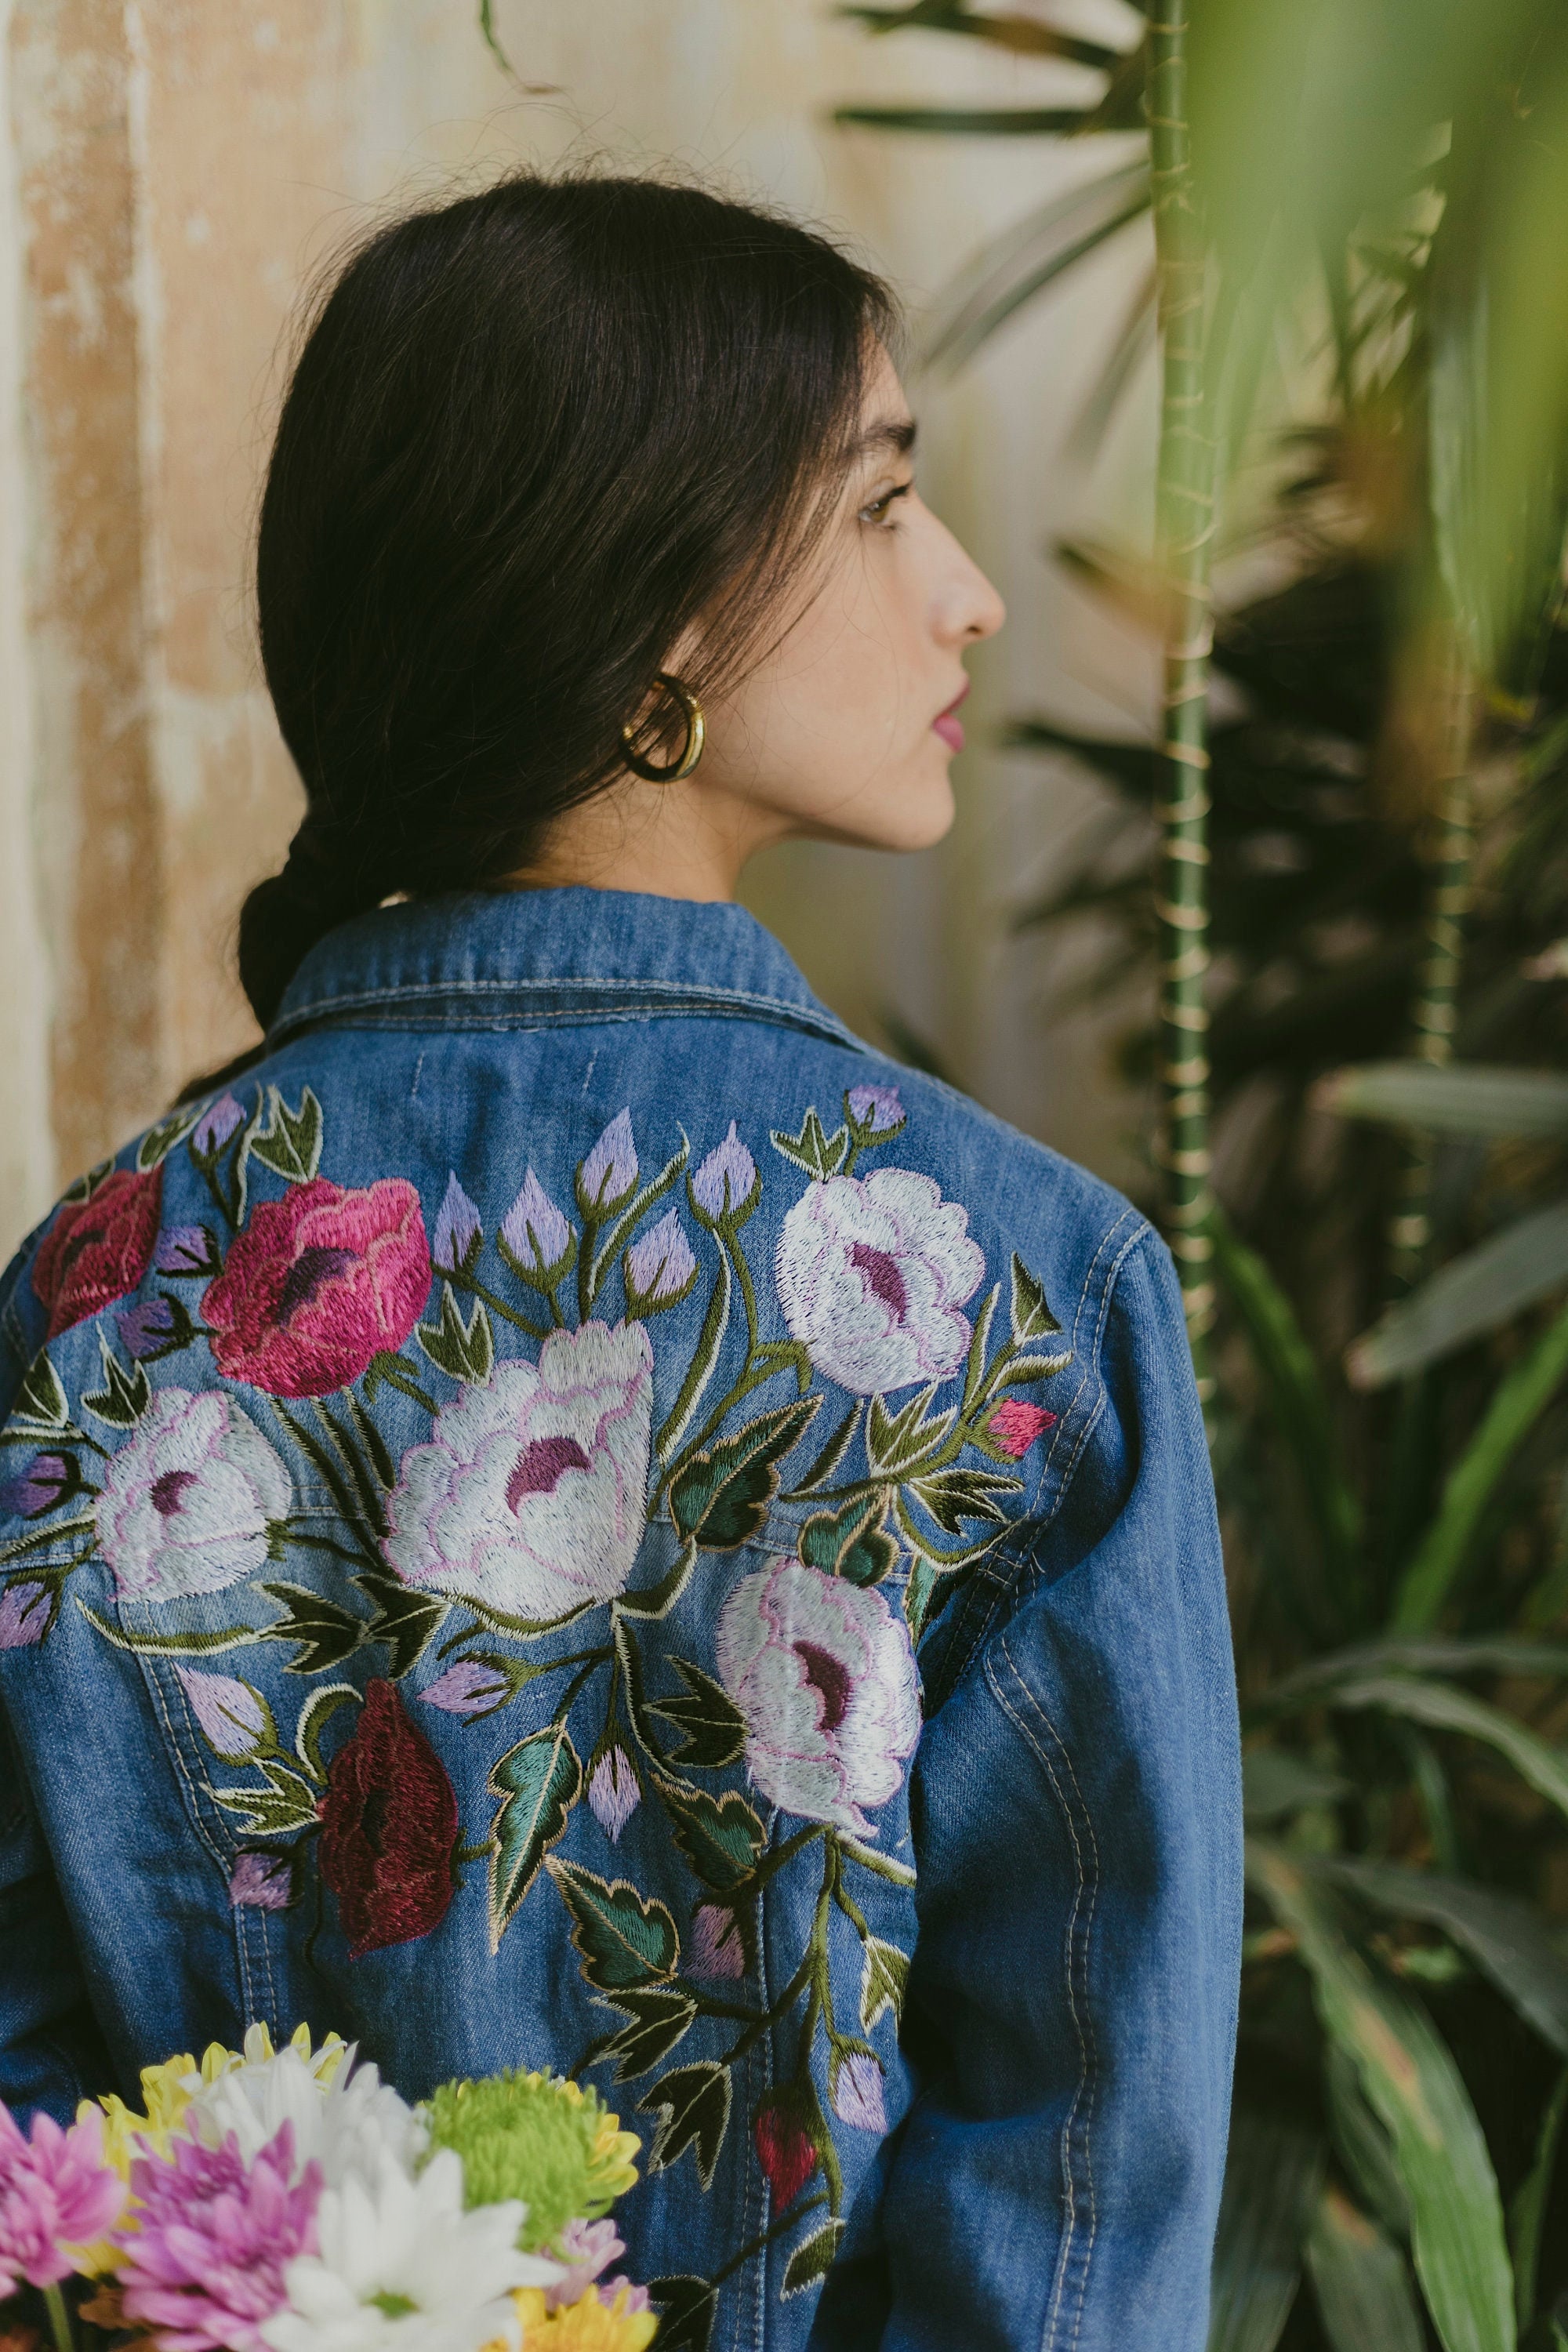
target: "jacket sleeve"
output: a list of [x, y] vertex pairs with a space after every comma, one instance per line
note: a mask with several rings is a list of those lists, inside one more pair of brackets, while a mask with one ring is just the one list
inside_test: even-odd
[[[16, 1743], [0, 1700], [0, 2095], [26, 2126], [33, 2112], [42, 2107], [62, 2122], [69, 2121], [80, 2098], [113, 2086], [112, 2063], [93, 2014], [77, 1947]], [[12, 1412], [33, 1354], [20, 1282], [30, 1253], [26, 1244], [0, 1279], [0, 1430]], [[9, 1475], [18, 1454], [26, 1461], [26, 1447], [0, 1445], [0, 1479]], [[0, 1566], [0, 1589], [11, 1579]]]
[[889, 2170], [883, 2217], [889, 2303], [884, 2352], [1203, 2352], [1234, 2050], [1241, 1916], [1239, 1742], [1220, 1549], [1207, 1452], [1174, 1270], [1163, 1244], [1146, 1228], [1116, 1272], [1078, 1463], [1053, 1514], [922, 1735], [913, 1797], [921, 1918], [905, 2027], [920, 2087]]

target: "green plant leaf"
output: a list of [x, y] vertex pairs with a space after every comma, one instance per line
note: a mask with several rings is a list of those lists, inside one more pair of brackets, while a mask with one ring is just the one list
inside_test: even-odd
[[25, 1377], [10, 1416], [11, 1427], [54, 1434], [71, 1427], [68, 1400], [47, 1351], [41, 1351], [34, 1359]]
[[1449, 1476], [1436, 1514], [1401, 1580], [1392, 1617], [1394, 1631], [1424, 1633], [1434, 1627], [1466, 1560], [1486, 1509], [1513, 1458], [1568, 1372], [1568, 1309], [1564, 1309], [1500, 1382], [1481, 1423]]
[[149, 1407], [152, 1392], [146, 1370], [141, 1361], [133, 1364], [129, 1374], [113, 1353], [102, 1330], [98, 1333], [105, 1385], [100, 1391], [84, 1392], [81, 1404], [107, 1425], [121, 1429], [132, 1427]]
[[658, 2342], [661, 2352], [709, 2352], [717, 2306], [717, 2289], [712, 2284], [692, 2276], [681, 2275], [655, 2279], [648, 2289], [652, 2308], [660, 2315]]
[[962, 1532], [961, 1522], [966, 1519], [1005, 1525], [1007, 1515], [995, 1497], [1022, 1492], [1023, 1482], [1016, 1477], [961, 1465], [914, 1476], [908, 1487], [943, 1530], [957, 1537]]
[[597, 1990], [612, 1993], [673, 1976], [679, 1959], [679, 1940], [671, 1914], [661, 1901], [643, 1898], [627, 1880], [605, 1881], [591, 1871], [552, 1855], [545, 1864], [573, 1916], [573, 1942], [582, 1959], [584, 1978]]
[[882, 1580], [899, 1559], [898, 1543], [883, 1525], [888, 1495], [879, 1488], [849, 1503], [836, 1512], [816, 1513], [806, 1520], [799, 1537], [799, 1556], [802, 1561], [863, 1588]]
[[1524, 1780], [1568, 1819], [1568, 1753], [1552, 1747], [1512, 1716], [1449, 1685], [1409, 1676], [1391, 1675], [1337, 1685], [1327, 1703], [1339, 1709], [1380, 1709], [1436, 1728], [1459, 1733], [1477, 1739], [1505, 1758]]
[[929, 1410], [940, 1385], [933, 1381], [921, 1388], [894, 1413], [889, 1414], [880, 1395], [873, 1395], [869, 1403], [867, 1435], [868, 1459], [873, 1473], [901, 1474], [923, 1457], [935, 1451], [952, 1424], [952, 1412], [931, 1415]]
[[1548, 2204], [1568, 2108], [1568, 2070], [1564, 2068], [1543, 2108], [1531, 2168], [1516, 2193], [1510, 2212], [1510, 2237], [1514, 2257], [1517, 2317], [1521, 2329], [1529, 2326], [1535, 2313], [1540, 2261]]
[[726, 1790], [717, 1797], [705, 1790], [666, 1780], [661, 1775], [658, 1785], [661, 1799], [671, 1817], [676, 1839], [701, 1883], [718, 1895], [731, 1895], [750, 1877], [765, 1842], [765, 1829], [753, 1809], [737, 1790]]
[[663, 1987], [630, 1989], [616, 1996], [612, 2006], [622, 2013], [622, 2022], [591, 2045], [581, 2063], [584, 2068], [612, 2062], [616, 2083], [629, 2081], [658, 2064], [681, 2040], [698, 2014], [697, 1999], [683, 1991]]
[[963, 109], [913, 105], [907, 106], [843, 105], [833, 109], [831, 119], [835, 123], [906, 132], [971, 136], [1033, 136], [1070, 133], [1081, 128], [1088, 108]]
[[489, 1918], [492, 1952], [532, 1885], [547, 1852], [560, 1837], [582, 1790], [582, 1765], [563, 1721], [549, 1724], [522, 1740], [495, 1763], [489, 1777], [489, 1790], [500, 1801], [493, 1824], [489, 1860]]
[[1280, 1680], [1249, 1708], [1249, 1716], [1260, 1720], [1319, 1702], [1335, 1685], [1387, 1670], [1405, 1668], [1435, 1674], [1494, 1673], [1547, 1678], [1568, 1675], [1568, 1644], [1554, 1644], [1535, 1639], [1496, 1636], [1456, 1639], [1415, 1634], [1351, 1645], [1314, 1661]]
[[1042, 1285], [1015, 1251], [1011, 1259], [1010, 1318], [1013, 1340], [1020, 1349], [1042, 1338], [1061, 1334], [1062, 1327], [1049, 1307]]
[[1331, 2183], [1321, 2191], [1305, 2243], [1305, 2254], [1326, 2336], [1335, 2352], [1424, 2352], [1426, 2338], [1405, 2256]]
[[910, 1958], [897, 1947], [871, 1936], [866, 1939], [859, 2007], [862, 2028], [868, 2034], [884, 2013], [890, 2011], [896, 2026], [901, 2020], [910, 1970]]
[[841, 2219], [832, 2217], [794, 2249], [785, 2268], [781, 2292], [783, 2299], [805, 2290], [825, 2277], [836, 2256], [844, 2233], [845, 2224]]
[[1239, 2105], [1233, 2117], [1213, 2266], [1208, 2352], [1272, 2352], [1288, 2319], [1299, 2286], [1301, 2239], [1322, 2172], [1322, 2150], [1318, 2137], [1291, 2120]]
[[859, 24], [872, 35], [884, 36], [903, 29], [943, 32], [966, 37], [1016, 54], [1058, 58], [1101, 70], [1110, 71], [1122, 61], [1122, 52], [1098, 42], [1064, 32], [1035, 16], [1014, 14], [984, 15], [959, 4], [933, 6], [929, 0], [913, 0], [913, 5], [891, 8], [855, 5], [840, 6], [835, 14]]
[[637, 2101], [639, 2109], [658, 2116], [658, 2125], [646, 2161], [649, 2173], [669, 2168], [689, 2146], [693, 2147], [700, 2184], [705, 2190], [710, 2184], [728, 2126], [732, 2099], [729, 2066], [716, 2062], [699, 2062], [668, 2073]]
[[1538, 2034], [1562, 2056], [1568, 2059], [1568, 1955], [1555, 1942], [1542, 1914], [1527, 1902], [1475, 1884], [1398, 1864], [1358, 1859], [1326, 1858], [1319, 1866], [1339, 1885], [1386, 1913], [1437, 1926], [1470, 1958]]
[[1314, 1097], [1319, 1106], [1344, 1117], [1371, 1118], [1472, 1139], [1568, 1136], [1568, 1078], [1557, 1073], [1497, 1066], [1457, 1063], [1445, 1066], [1408, 1061], [1362, 1066], [1341, 1071], [1321, 1082]]
[[1373, 1389], [1439, 1360], [1480, 1335], [1497, 1328], [1568, 1284], [1568, 1203], [1555, 1203], [1520, 1218], [1447, 1265], [1352, 1345], [1345, 1359], [1353, 1384]]
[[1216, 1271], [1246, 1329], [1268, 1391], [1275, 1432], [1295, 1460], [1304, 1499], [1317, 1525], [1330, 1583], [1342, 1616], [1353, 1619], [1360, 1588], [1361, 1513], [1345, 1472], [1327, 1394], [1292, 1307], [1261, 1257], [1238, 1238], [1221, 1212], [1216, 1210], [1212, 1220]]
[[779, 1464], [799, 1440], [818, 1409], [821, 1398], [815, 1396], [763, 1414], [685, 1465], [670, 1487], [670, 1510], [679, 1532], [707, 1549], [729, 1549], [748, 1540], [761, 1530], [779, 1484]]
[[448, 1604], [444, 1597], [408, 1586], [391, 1571], [367, 1569], [355, 1570], [353, 1580], [374, 1604], [374, 1613], [363, 1633], [366, 1641], [384, 1643], [390, 1651], [389, 1672], [392, 1680], [401, 1679], [416, 1664], [445, 1620]]
[[287, 1583], [266, 1583], [261, 1589], [282, 1607], [284, 1616], [261, 1629], [264, 1638], [293, 1642], [300, 1645], [288, 1664], [289, 1672], [311, 1675], [338, 1664], [360, 1646], [366, 1634], [365, 1621], [311, 1590]]
[[1271, 1747], [1258, 1747], [1248, 1749], [1243, 1759], [1244, 1816], [1247, 1823], [1263, 1826], [1305, 1808], [1331, 1803], [1347, 1793], [1350, 1785], [1342, 1777], [1327, 1771], [1288, 1750]]
[[417, 1326], [416, 1335], [424, 1353], [437, 1368], [457, 1381], [481, 1387], [489, 1378], [494, 1360], [493, 1331], [483, 1300], [475, 1298], [469, 1321], [466, 1326], [450, 1282], [443, 1282], [440, 1318], [437, 1327]]
[[1406, 2244], [1409, 2237], [1409, 2200], [1394, 2160], [1389, 2133], [1366, 2102], [1356, 2063], [1340, 2044], [1331, 2040], [1324, 2044], [1323, 2085], [1334, 2153], [1362, 2200], [1395, 2241]]
[[733, 1762], [744, 1750], [745, 1721], [721, 1685], [704, 1671], [677, 1654], [668, 1660], [687, 1687], [685, 1696], [649, 1705], [647, 1712], [674, 1725], [682, 1736], [681, 1745], [671, 1750], [668, 1761], [687, 1768], [715, 1769]]
[[248, 1135], [247, 1155], [292, 1183], [303, 1183], [314, 1178], [318, 1171], [322, 1139], [322, 1118], [320, 1103], [309, 1085], [303, 1087], [299, 1110], [290, 1113], [278, 1087], [267, 1087], [268, 1118], [266, 1126]]
[[843, 1166], [851, 1146], [847, 1127], [842, 1124], [829, 1136], [814, 1105], [807, 1109], [800, 1132], [795, 1136], [784, 1129], [771, 1130], [771, 1139], [783, 1157], [819, 1181], [837, 1174]]
[[1486, 2142], [1453, 2058], [1426, 2011], [1401, 1984], [1373, 1969], [1344, 1932], [1331, 1897], [1279, 1848], [1253, 1839], [1247, 1848], [1248, 1879], [1295, 1939], [1310, 1975], [1323, 2029], [1355, 2062], [1368, 2103], [1387, 2129], [1410, 2205], [1415, 2269], [1446, 2352], [1513, 2352], [1515, 2338], [1511, 2275], [1504, 2237], [1500, 2200]]

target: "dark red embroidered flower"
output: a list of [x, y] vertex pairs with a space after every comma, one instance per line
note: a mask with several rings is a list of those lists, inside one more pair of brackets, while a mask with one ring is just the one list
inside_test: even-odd
[[753, 2129], [758, 2156], [780, 2210], [788, 2206], [817, 2167], [818, 2155], [796, 2112], [782, 2101], [766, 2103], [758, 2113]]
[[324, 1882], [337, 1897], [351, 1958], [423, 1937], [435, 1929], [447, 1912], [455, 1890], [453, 1858], [459, 1828], [457, 1798], [441, 1762], [390, 1683], [380, 1678], [368, 1684], [357, 1728], [329, 1767], [327, 1792], [321, 1803], [321, 1868]]
[[33, 1291], [48, 1311], [47, 1339], [90, 1317], [138, 1286], [151, 1264], [160, 1223], [162, 1166], [142, 1173], [115, 1169], [86, 1201], [68, 1202], [60, 1208], [38, 1251], [32, 1272]]
[[202, 1310], [220, 1371], [279, 1397], [319, 1396], [353, 1382], [380, 1351], [395, 1352], [412, 1331], [430, 1290], [431, 1268], [418, 1192], [403, 1179], [384, 1179], [363, 1190], [346, 1190], [321, 1176], [258, 1208], [230, 1247], [225, 1266], [203, 1294]]

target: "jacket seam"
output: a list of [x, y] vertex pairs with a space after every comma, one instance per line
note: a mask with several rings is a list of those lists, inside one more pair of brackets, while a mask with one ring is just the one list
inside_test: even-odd
[[[221, 1875], [233, 1868], [233, 1851], [226, 1857], [203, 1817], [193, 1780], [170, 1713], [166, 1696], [154, 1662], [138, 1654], [144, 1681], [151, 1689], [166, 1735], [167, 1750], [184, 1794], [186, 1807], [198, 1838], [218, 1867]], [[230, 1921], [235, 1929], [234, 1946], [244, 2013], [247, 2022], [254, 2010], [251, 1965], [237, 1912], [230, 1906]], [[189, 1724], [189, 1702], [182, 1696]]]
[[[333, 1015], [349, 1011], [393, 1010], [400, 1004], [458, 999], [463, 1011], [481, 1007], [485, 1000], [512, 999], [516, 1007], [513, 1025], [543, 1025], [570, 1021], [678, 1017], [689, 1013], [764, 1020], [824, 1036], [868, 1055], [872, 1050], [826, 1009], [740, 990], [710, 989], [685, 982], [601, 982], [566, 976], [534, 982], [466, 982], [441, 980], [351, 992], [314, 1001], [281, 1016], [268, 1034], [268, 1051]], [[531, 996], [552, 997], [570, 992], [580, 992], [584, 1001], [576, 1005], [532, 1005], [526, 1001]], [[427, 1016], [431, 1026], [451, 1025], [433, 1011]], [[398, 1025], [413, 1025], [418, 1017], [407, 1014]]]
[[[993, 1695], [1040, 1761], [1062, 1814], [1073, 1851], [1076, 1882], [1067, 1924], [1065, 1979], [1069, 2010], [1079, 2051], [1079, 2074], [1062, 2134], [1062, 2169], [1066, 2200], [1066, 2221], [1041, 2349], [1049, 2352], [1063, 2340], [1058, 2329], [1068, 2277], [1076, 2263], [1077, 2285], [1068, 2347], [1078, 2346], [1098, 2228], [1090, 2137], [1098, 2087], [1098, 2058], [1089, 1997], [1089, 1963], [1101, 1868], [1091, 1820], [1066, 1742], [1016, 1664], [1004, 1630], [995, 1644], [1021, 1696], [1054, 1746], [1071, 1787], [1070, 1802], [1046, 1748], [1010, 1702], [989, 1656], [984, 1668]], [[1088, 2232], [1080, 2258], [1075, 2258], [1080, 2201], [1075, 2162], [1075, 2135], [1082, 2155], [1082, 2188], [1088, 2209]]]

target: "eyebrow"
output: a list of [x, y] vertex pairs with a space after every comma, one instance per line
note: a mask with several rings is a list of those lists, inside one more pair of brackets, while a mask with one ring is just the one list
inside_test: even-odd
[[915, 445], [918, 427], [913, 418], [880, 420], [859, 435], [852, 446], [851, 457], [857, 459], [868, 455], [889, 453], [902, 456], [910, 454]]

